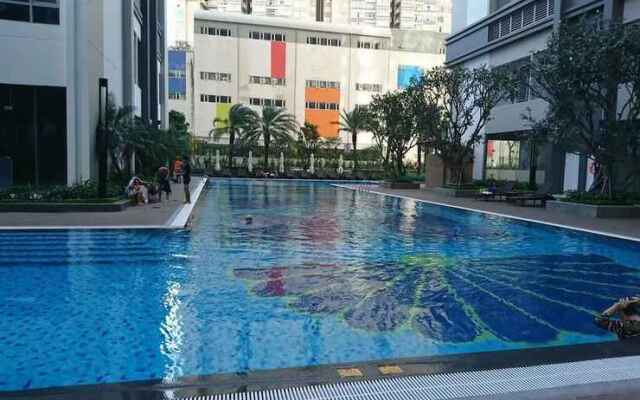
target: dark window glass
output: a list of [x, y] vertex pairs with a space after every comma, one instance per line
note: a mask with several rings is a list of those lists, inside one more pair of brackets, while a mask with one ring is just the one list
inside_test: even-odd
[[0, 3], [0, 19], [19, 21], [23, 21], [30, 22], [30, 13], [28, 5], [24, 5], [4, 3]]
[[66, 99], [65, 88], [55, 88], [0, 84], [0, 157], [9, 157], [13, 165], [13, 182], [20, 185], [29, 184], [64, 184], [66, 180]]
[[38, 116], [37, 131], [38, 163], [39, 185], [56, 184], [66, 183], [66, 94], [64, 88], [46, 87], [38, 87], [36, 91], [37, 95], [37, 106]]
[[144, 64], [143, 56], [144, 54], [143, 44], [141, 40], [137, 40], [137, 60], [134, 61], [138, 64], [137, 71], [137, 82], [140, 86], [144, 80], [143, 76]]
[[13, 165], [13, 183], [18, 185], [35, 184], [35, 146], [34, 123], [34, 88], [29, 86], [7, 85], [0, 84], [0, 157], [9, 157]]

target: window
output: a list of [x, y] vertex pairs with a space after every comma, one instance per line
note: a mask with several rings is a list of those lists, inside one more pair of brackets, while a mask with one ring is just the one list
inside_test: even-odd
[[283, 100], [278, 99], [262, 98], [249, 98], [249, 103], [250, 105], [261, 106], [266, 107], [264, 106], [277, 107], [283, 108], [286, 107], [286, 102]]
[[357, 41], [357, 48], [368, 49], [379, 49], [382, 47], [380, 42], [375, 41], [377, 42], [365, 41], [361, 40]]
[[249, 38], [252, 39], [258, 40], [277, 41], [286, 41], [286, 35], [282, 33], [261, 32], [253, 31], [249, 33]]
[[334, 81], [309, 80], [307, 80], [305, 86], [308, 88], [326, 88], [339, 89], [340, 87], [340, 82]]
[[219, 103], [231, 103], [231, 96], [221, 96], [205, 94], [201, 94], [200, 97], [200, 102]]
[[380, 92], [382, 91], [382, 85], [380, 84], [359, 83], [356, 83], [356, 90], [359, 91]]
[[170, 100], [184, 100], [186, 99], [186, 95], [184, 93], [174, 92], [170, 92], [168, 97], [169, 97]]
[[186, 74], [184, 70], [169, 70], [168, 73], [169, 78], [177, 78], [184, 79], [186, 76]]
[[231, 29], [225, 28], [221, 28], [211, 27], [201, 26], [200, 29], [200, 33], [202, 34], [206, 34], [214, 36], [219, 36], [230, 37], [231, 35]]
[[201, 70], [200, 75], [201, 80], [210, 80], [214, 81], [231, 82], [231, 73], [211, 72], [202, 71]]
[[0, 19], [27, 22], [57, 25], [60, 23], [60, 17], [59, 0], [0, 0]]
[[276, 78], [257, 76], [249, 76], [249, 83], [252, 84], [268, 85], [277, 86], [285, 86], [287, 81], [283, 78]]
[[315, 45], [328, 46], [337, 47], [341, 47], [341, 40], [339, 39], [333, 39], [314, 37], [307, 37], [306, 43], [308, 44]]
[[329, 110], [339, 110], [340, 105], [337, 103], [333, 103], [315, 102], [309, 101], [305, 103], [305, 107], [308, 109]]
[[541, 21], [552, 15], [554, 10], [553, 5], [553, 0], [539, 0], [532, 4], [529, 4], [493, 22], [489, 26], [488, 41], [493, 41], [518, 31], [530, 25], [535, 22]]

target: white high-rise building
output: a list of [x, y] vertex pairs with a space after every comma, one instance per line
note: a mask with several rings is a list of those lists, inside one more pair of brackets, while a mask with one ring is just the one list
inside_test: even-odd
[[383, 28], [392, 28], [406, 30], [420, 30], [447, 33], [451, 33], [451, 24], [452, 0], [284, 0], [167, 0], [169, 4], [168, 35], [170, 45], [182, 42], [193, 44], [193, 13], [199, 9], [207, 9], [230, 14], [248, 14], [259, 17], [273, 17], [290, 18], [295, 21], [361, 25]]

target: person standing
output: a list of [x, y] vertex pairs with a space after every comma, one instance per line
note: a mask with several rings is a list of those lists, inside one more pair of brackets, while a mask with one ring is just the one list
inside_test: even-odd
[[159, 197], [160, 203], [162, 200], [162, 192], [165, 192], [167, 201], [169, 201], [171, 193], [171, 188], [169, 176], [169, 170], [167, 167], [161, 166], [158, 171], [159, 193]]
[[181, 184], [181, 179], [183, 172], [183, 161], [178, 157], [176, 157], [176, 159], [174, 163], [174, 172], [175, 182], [179, 184], [180, 182]]
[[182, 166], [182, 179], [184, 187], [185, 197], [185, 203], [191, 203], [190, 198], [190, 191], [191, 171], [191, 167], [189, 159], [187, 156], [184, 156]]

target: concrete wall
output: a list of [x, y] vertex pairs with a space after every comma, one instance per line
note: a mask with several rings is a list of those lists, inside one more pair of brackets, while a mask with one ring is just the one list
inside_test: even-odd
[[60, 25], [39, 24], [2, 20], [0, 24], [0, 53], [3, 61], [0, 73], [0, 82], [10, 84], [57, 86], [62, 87], [66, 86], [66, 79], [65, 70], [67, 63], [65, 55], [66, 45], [66, 29], [69, 17], [65, 11], [64, 7], [61, 7], [61, 17]]

